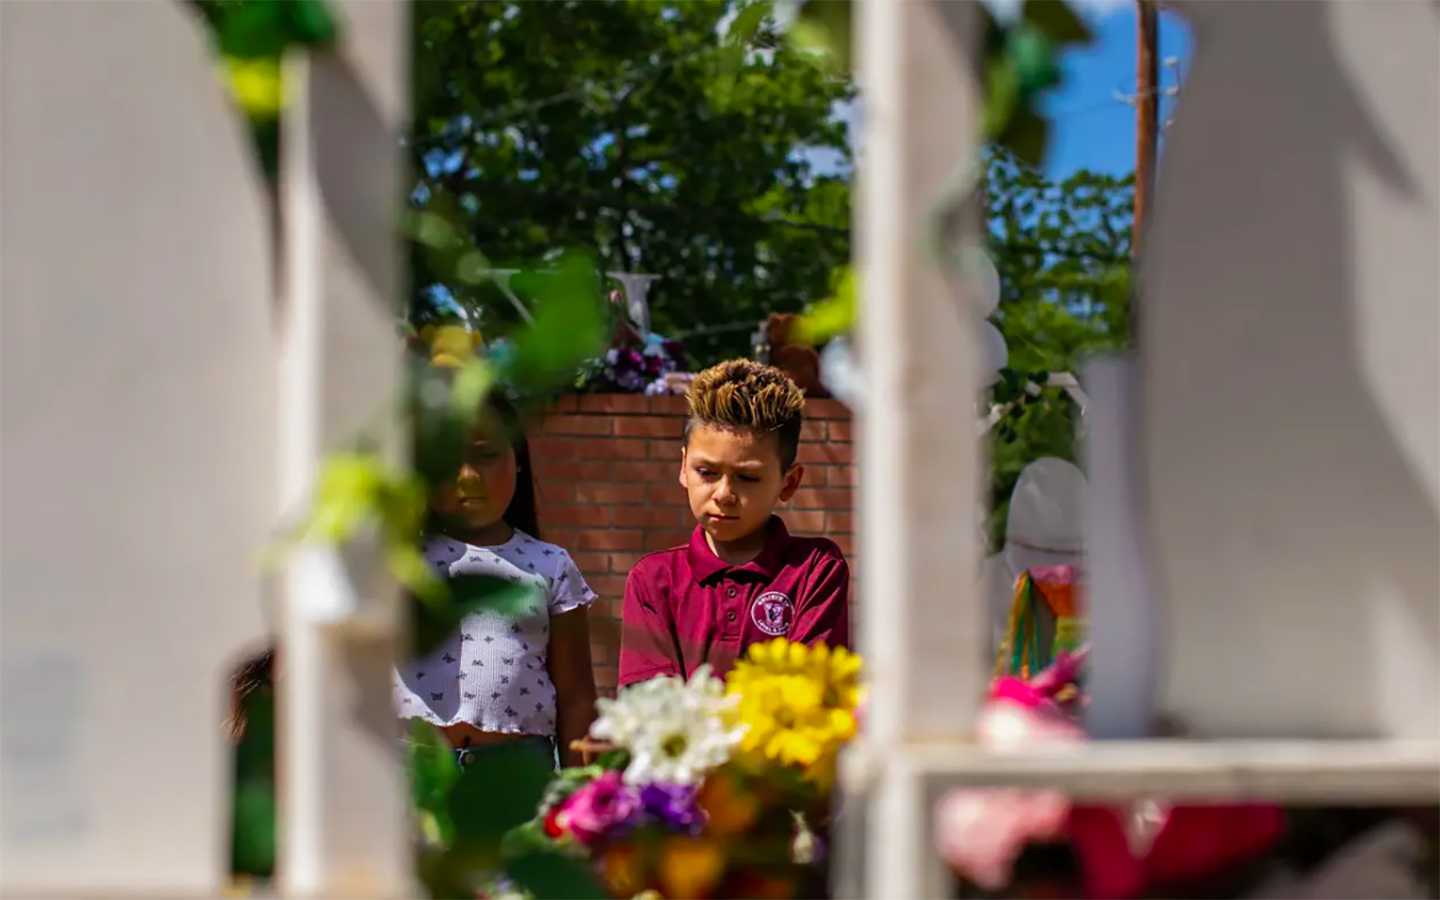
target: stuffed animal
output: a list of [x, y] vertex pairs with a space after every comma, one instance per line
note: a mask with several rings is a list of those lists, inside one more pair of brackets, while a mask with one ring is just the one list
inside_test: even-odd
[[812, 346], [793, 342], [800, 316], [787, 313], [771, 313], [765, 324], [766, 338], [770, 348], [770, 364], [784, 372], [810, 397], [824, 397], [829, 396], [820, 378], [820, 359], [818, 351]]

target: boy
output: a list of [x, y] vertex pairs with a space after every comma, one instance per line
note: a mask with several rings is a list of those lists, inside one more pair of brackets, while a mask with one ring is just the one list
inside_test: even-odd
[[621, 687], [662, 675], [689, 677], [701, 664], [710, 663], [715, 676], [723, 676], [751, 644], [783, 636], [797, 642], [849, 646], [848, 567], [836, 544], [826, 539], [792, 537], [774, 510], [777, 503], [791, 499], [801, 484], [804, 468], [796, 462], [805, 395], [786, 375], [774, 368], [744, 359], [724, 362], [697, 375], [690, 388], [679, 479], [698, 524], [688, 545], [646, 555], [632, 569], [626, 584], [618, 682]]

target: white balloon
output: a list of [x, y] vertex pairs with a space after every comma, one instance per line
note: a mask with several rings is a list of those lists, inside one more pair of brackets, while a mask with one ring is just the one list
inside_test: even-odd
[[864, 388], [859, 368], [848, 340], [842, 336], [832, 339], [820, 353], [820, 374], [822, 383], [832, 395], [853, 410], [859, 408], [863, 400]]
[[1004, 336], [994, 324], [988, 321], [983, 321], [979, 330], [981, 371], [983, 383], [988, 386], [999, 380], [999, 372], [1008, 363], [1008, 349]]
[[965, 271], [971, 299], [982, 318], [987, 318], [994, 313], [998, 306], [1001, 287], [999, 274], [991, 258], [980, 248], [971, 248], [965, 255]]

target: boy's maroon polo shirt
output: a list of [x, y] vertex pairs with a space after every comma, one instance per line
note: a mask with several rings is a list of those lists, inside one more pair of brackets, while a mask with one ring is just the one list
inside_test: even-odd
[[688, 676], [702, 664], [709, 663], [717, 676], [723, 676], [751, 644], [783, 636], [797, 642], [849, 647], [849, 569], [838, 547], [828, 539], [791, 536], [779, 517], [771, 517], [763, 550], [753, 561], [740, 566], [728, 566], [712, 552], [701, 529], [696, 527], [689, 544], [647, 555], [636, 564], [628, 577], [625, 594], [618, 682], [621, 687], [660, 675]]

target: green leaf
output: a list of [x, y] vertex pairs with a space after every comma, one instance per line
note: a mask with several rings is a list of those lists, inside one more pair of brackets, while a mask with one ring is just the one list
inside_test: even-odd
[[766, 0], [753, 0], [749, 4], [743, 7], [730, 24], [727, 34], [727, 38], [738, 41], [747, 41], [753, 39], [764, 24], [771, 11], [770, 3]]
[[449, 796], [461, 774], [454, 752], [443, 734], [434, 726], [419, 720], [413, 720], [406, 748], [408, 769], [411, 777], [412, 799], [416, 809], [429, 815], [437, 830], [434, 839], [440, 846], [448, 846], [454, 841], [455, 829], [448, 805]]
[[1022, 25], [1014, 30], [1007, 45], [1006, 58], [1013, 61], [1017, 73], [1020, 96], [1027, 101], [1061, 82], [1058, 58], [1058, 46], [1037, 29]]
[[630, 759], [630, 754], [625, 749], [614, 749], [605, 752], [597, 758], [594, 764], [605, 770], [622, 770], [628, 766]]
[[330, 4], [321, 0], [287, 0], [286, 5], [292, 27], [291, 35], [297, 42], [311, 46], [327, 47], [333, 45], [337, 37], [339, 28], [330, 8]]
[[1003, 134], [1013, 117], [1021, 98], [1019, 71], [1015, 62], [1007, 55], [994, 60], [988, 65], [985, 88], [986, 94], [982, 125], [983, 133], [987, 139], [993, 140]]
[[795, 338], [800, 343], [817, 344], [850, 330], [856, 318], [856, 288], [852, 269], [846, 265], [842, 270], [833, 296], [815, 305], [798, 323]]
[[797, 46], [821, 56], [832, 70], [839, 74], [849, 74], [852, 69], [852, 5], [850, 0], [807, 0], [786, 34]]
[[552, 851], [530, 853], [508, 861], [505, 867], [506, 874], [538, 900], [606, 900], [610, 895], [602, 886], [588, 862], [571, 856]]
[[1090, 45], [1093, 41], [1093, 35], [1088, 27], [1069, 4], [1060, 0], [1025, 0], [1022, 6], [1021, 20], [1033, 26], [1055, 44], [1065, 47], [1076, 45]]
[[604, 330], [607, 319], [598, 271], [590, 259], [581, 254], [571, 253], [563, 257], [554, 269], [524, 273], [511, 280], [517, 292], [522, 290], [535, 296], [534, 326], [514, 336], [516, 355], [507, 375], [516, 386], [529, 391], [541, 391], [564, 386], [572, 381], [580, 364], [600, 353], [607, 336]]
[[1011, 151], [1017, 159], [1035, 168], [1043, 168], [1048, 142], [1048, 123], [1031, 109], [1022, 109], [1014, 115], [997, 143]]

